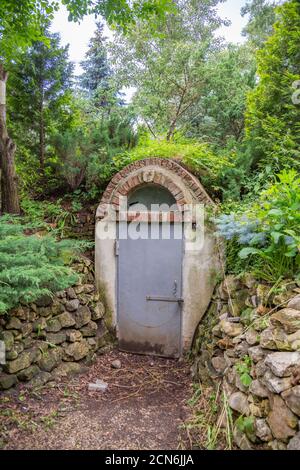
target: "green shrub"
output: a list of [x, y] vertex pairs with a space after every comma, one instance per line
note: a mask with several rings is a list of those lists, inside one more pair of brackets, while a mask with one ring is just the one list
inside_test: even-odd
[[78, 279], [78, 275], [68, 266], [73, 257], [78, 254], [83, 245], [66, 240], [58, 241], [51, 235], [42, 236], [41, 234], [29, 235], [24, 235], [24, 230], [29, 227], [21, 224], [21, 219], [3, 216], [0, 219], [0, 313], [6, 312], [20, 303], [27, 303], [32, 302], [45, 295], [50, 295], [55, 292], [66, 288], [74, 284]]
[[119, 171], [125, 166], [135, 161], [146, 158], [154, 157], [175, 159], [180, 161], [188, 167], [193, 173], [199, 177], [209, 192], [213, 193], [220, 190], [222, 178], [228, 168], [232, 167], [233, 164], [226, 155], [216, 155], [208, 144], [199, 142], [189, 139], [189, 140], [178, 138], [172, 141], [160, 140], [153, 140], [148, 136], [144, 136], [136, 147], [129, 151], [118, 155], [113, 158], [116, 170]]
[[[229, 246], [236, 254], [238, 245], [240, 249], [238, 253], [239, 259], [243, 261], [244, 265], [238, 263], [239, 267], [247, 270], [252, 269], [257, 278], [270, 282], [277, 282], [280, 278], [296, 276], [299, 274], [300, 262], [300, 178], [295, 170], [281, 172], [276, 182], [263, 192], [257, 202], [240, 209], [240, 212], [222, 215], [215, 220], [218, 230], [218, 234], [224, 237], [229, 242]], [[233, 260], [229, 260], [232, 266]]]

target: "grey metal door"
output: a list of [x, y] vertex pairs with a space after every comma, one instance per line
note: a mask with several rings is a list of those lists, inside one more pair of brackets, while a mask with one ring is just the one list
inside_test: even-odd
[[[182, 301], [181, 297], [182, 245], [182, 239], [174, 239], [174, 224], [170, 228], [170, 239], [162, 239], [162, 224], [157, 225], [157, 239], [119, 239], [118, 260], [118, 330], [119, 348], [124, 351], [170, 357], [179, 357], [181, 349], [181, 307]], [[146, 224], [149, 231], [149, 225]]]

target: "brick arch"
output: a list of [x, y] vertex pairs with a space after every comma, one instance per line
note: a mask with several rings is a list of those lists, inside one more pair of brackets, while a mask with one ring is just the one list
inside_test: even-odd
[[136, 161], [126, 166], [112, 178], [103, 195], [99, 206], [97, 210], [97, 217], [102, 218], [107, 214], [109, 205], [113, 205], [115, 209], [119, 209], [120, 198], [128, 195], [135, 189], [148, 183], [160, 185], [170, 191], [175, 199], [180, 210], [185, 204], [198, 201], [204, 204], [213, 204], [213, 202], [197, 178], [193, 175], [176, 161], [170, 159], [156, 158], [148, 158]]

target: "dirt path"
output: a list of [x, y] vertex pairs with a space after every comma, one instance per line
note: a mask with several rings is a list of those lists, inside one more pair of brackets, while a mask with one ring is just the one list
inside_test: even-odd
[[[49, 385], [33, 394], [25, 386], [11, 394], [3, 394], [1, 400], [1, 413], [2, 449], [131, 449], [164, 450], [181, 448], [183, 444], [180, 428], [187, 416], [188, 411], [186, 403], [191, 395], [191, 378], [188, 364], [184, 362], [126, 354], [114, 350], [102, 356], [83, 374], [58, 384]], [[110, 384], [106, 392], [88, 392], [88, 384], [100, 378]], [[120, 359], [122, 365], [121, 369], [112, 369], [111, 362]]]

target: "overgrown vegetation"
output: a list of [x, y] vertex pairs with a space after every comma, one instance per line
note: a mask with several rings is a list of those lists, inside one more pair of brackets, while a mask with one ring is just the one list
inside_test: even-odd
[[[299, 229], [300, 217], [300, 179], [295, 170], [281, 172], [274, 183], [262, 193], [258, 201], [254, 202], [248, 207], [243, 207], [237, 212], [226, 215], [221, 215], [216, 221], [218, 233], [230, 243], [230, 251], [235, 246], [239, 246], [238, 255], [240, 259], [246, 261], [238, 264], [241, 272], [244, 268], [251, 269], [257, 278], [273, 283], [286, 277], [300, 276], [300, 233]], [[234, 257], [229, 259], [230, 264], [235, 262]]]
[[54, 234], [42, 232], [31, 233], [35, 224], [24, 225], [20, 219], [7, 216], [1, 216], [0, 223], [0, 314], [7, 312], [21, 303], [26, 304], [37, 300], [44, 296], [50, 296], [55, 292], [66, 288], [74, 284], [78, 279], [77, 274], [69, 267], [70, 263], [87, 244], [66, 240], [57, 240]]

